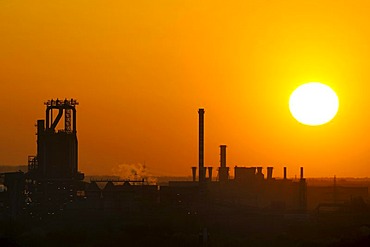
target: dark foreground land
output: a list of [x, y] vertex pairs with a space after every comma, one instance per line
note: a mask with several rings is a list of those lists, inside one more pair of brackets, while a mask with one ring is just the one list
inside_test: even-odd
[[[65, 212], [61, 215], [48, 215], [44, 217], [29, 217], [13, 221], [3, 218], [0, 227], [0, 246], [99, 246], [214, 246], [308, 246], [370, 246], [370, 213], [366, 212], [356, 213], [344, 213], [333, 212], [320, 215], [266, 211], [260, 211], [242, 208], [231, 208], [223, 207], [218, 209], [205, 207], [192, 211], [170, 207], [157, 207], [129, 212], [125, 211], [113, 212], [100, 211], [90, 212], [85, 211]], [[203, 238], [202, 233], [207, 229], [208, 241]]]

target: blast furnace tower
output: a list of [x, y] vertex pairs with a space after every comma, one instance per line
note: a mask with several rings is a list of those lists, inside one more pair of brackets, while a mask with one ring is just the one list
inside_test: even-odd
[[[28, 175], [33, 179], [38, 180], [83, 180], [83, 174], [78, 172], [78, 146], [76, 126], [76, 107], [78, 103], [75, 99], [66, 100], [53, 99], [46, 102], [46, 120], [37, 120], [37, 155], [29, 157]], [[64, 119], [64, 128], [56, 130], [57, 128]], [[57, 115], [54, 117], [54, 112]]]

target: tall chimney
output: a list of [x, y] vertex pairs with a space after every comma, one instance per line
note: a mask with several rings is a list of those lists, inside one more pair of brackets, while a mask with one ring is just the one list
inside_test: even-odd
[[191, 167], [192, 171], [192, 174], [193, 182], [197, 181], [196, 180], [196, 173], [197, 167]]
[[284, 167], [284, 180], [288, 179], [287, 178], [287, 167]]
[[267, 179], [272, 179], [273, 167], [267, 167]]
[[304, 174], [303, 167], [300, 167], [300, 179], [304, 179]]
[[220, 167], [226, 167], [226, 147], [228, 146], [224, 145], [220, 145]]
[[204, 109], [200, 108], [198, 111], [199, 117], [199, 182], [201, 183], [205, 181], [205, 177], [204, 160], [204, 113], [205, 113]]
[[226, 145], [220, 145], [220, 159], [219, 176], [219, 181], [222, 182], [227, 181], [229, 178], [229, 167], [226, 166]]

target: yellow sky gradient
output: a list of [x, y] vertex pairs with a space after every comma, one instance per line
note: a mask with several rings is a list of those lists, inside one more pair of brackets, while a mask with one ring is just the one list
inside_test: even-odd
[[[370, 51], [370, 1], [287, 0], [219, 1], [172, 0], [104, 1], [78, 0], [72, 1], [0, 0], [0, 92], [1, 100], [0, 165], [26, 164], [27, 156], [36, 153], [35, 121], [44, 118], [44, 101], [53, 98], [77, 98], [80, 103], [78, 110], [79, 168], [87, 174], [111, 174], [112, 168], [120, 164], [144, 162], [153, 173], [163, 175], [191, 175], [190, 167], [197, 164], [198, 108], [205, 107], [205, 165], [219, 166], [219, 144], [228, 144], [228, 166], [275, 166], [275, 176], [281, 176], [282, 167], [287, 165], [289, 177], [299, 173], [299, 167], [304, 166], [306, 176], [349, 176], [370, 177], [370, 75], [369, 71]], [[290, 115], [288, 107], [290, 93], [301, 84], [309, 81], [319, 81], [330, 86], [337, 92], [340, 102], [339, 114], [328, 124], [317, 127], [303, 126]]]

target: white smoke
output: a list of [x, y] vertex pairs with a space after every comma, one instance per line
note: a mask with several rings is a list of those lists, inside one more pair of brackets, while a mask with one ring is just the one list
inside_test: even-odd
[[119, 179], [132, 180], [140, 180], [144, 179], [145, 183], [152, 185], [156, 184], [157, 182], [157, 178], [152, 175], [147, 169], [145, 165], [146, 164], [137, 163], [133, 163], [135, 164], [120, 164], [113, 168], [112, 167], [112, 172], [114, 176], [117, 176], [121, 178]]

